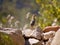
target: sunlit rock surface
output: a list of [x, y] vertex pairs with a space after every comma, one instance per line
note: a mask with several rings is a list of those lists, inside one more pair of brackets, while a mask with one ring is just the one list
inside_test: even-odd
[[60, 45], [60, 28], [56, 33], [54, 38], [51, 44], [52, 45]]
[[42, 45], [42, 42], [36, 39], [32, 38], [30, 38], [29, 41], [30, 45]]
[[40, 40], [42, 35], [41, 36], [42, 32], [42, 29], [41, 31], [38, 27], [32, 30], [30, 29], [26, 29], [22, 31], [23, 35], [26, 37], [32, 37]]

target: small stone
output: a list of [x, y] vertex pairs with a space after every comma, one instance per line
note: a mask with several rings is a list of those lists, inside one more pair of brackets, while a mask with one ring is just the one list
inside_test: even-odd
[[31, 38], [27, 41], [29, 41], [30, 45], [42, 45], [42, 44], [39, 40], [32, 38]]

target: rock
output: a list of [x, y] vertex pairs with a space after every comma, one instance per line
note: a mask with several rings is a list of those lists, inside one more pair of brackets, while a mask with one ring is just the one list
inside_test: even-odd
[[43, 31], [44, 32], [55, 31], [57, 31], [60, 27], [60, 26], [48, 26], [44, 28]]
[[30, 29], [26, 29], [22, 31], [23, 35], [26, 37], [31, 37], [41, 40], [42, 35], [40, 34], [42, 34], [42, 30], [38, 27], [36, 27], [36, 28], [32, 30]]
[[48, 40], [49, 38], [53, 38], [55, 35], [55, 31], [48, 31], [50, 32], [43, 33], [43, 38], [44, 40]]
[[56, 33], [52, 41], [51, 45], [60, 45], [60, 28]]
[[31, 38], [27, 41], [29, 41], [30, 45], [42, 45], [42, 42], [36, 39], [32, 38]]
[[[22, 35], [22, 32], [20, 30], [9, 28], [5, 28], [2, 30], [0, 30], [0, 36], [1, 34], [0, 38], [3, 39], [2, 41], [3, 45], [24, 45], [25, 43], [25, 41]], [[4, 44], [3, 42], [4, 40], [5, 42]], [[0, 39], [0, 41], [1, 41], [1, 40]]]
[[41, 29], [38, 27], [36, 27], [34, 31], [33, 29], [33, 33], [32, 31], [31, 36], [36, 38], [37, 39], [41, 40], [42, 36], [42, 32], [43, 33]]
[[30, 37], [32, 32], [34, 32], [30, 29], [26, 29], [22, 31], [22, 34], [26, 37]]
[[53, 39], [54, 38], [49, 38], [49, 39], [46, 43], [46, 45], [51, 45], [51, 43]]

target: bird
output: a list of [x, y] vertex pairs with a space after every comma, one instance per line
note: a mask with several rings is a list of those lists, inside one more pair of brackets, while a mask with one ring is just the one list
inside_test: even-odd
[[34, 15], [33, 14], [30, 24], [32, 28], [35, 24], [36, 18], [35, 19], [36, 15]]

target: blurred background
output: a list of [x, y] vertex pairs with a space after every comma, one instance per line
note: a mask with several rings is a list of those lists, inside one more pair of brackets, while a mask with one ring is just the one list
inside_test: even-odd
[[51, 26], [60, 25], [60, 0], [0, 0], [0, 27], [9, 27], [18, 28], [22, 27], [26, 24], [30, 25], [29, 24], [31, 19], [31, 17], [33, 14], [36, 15], [36, 25], [39, 25], [42, 29], [47, 26]]

